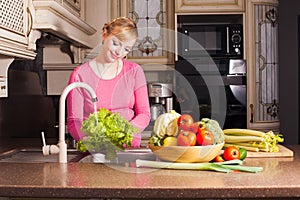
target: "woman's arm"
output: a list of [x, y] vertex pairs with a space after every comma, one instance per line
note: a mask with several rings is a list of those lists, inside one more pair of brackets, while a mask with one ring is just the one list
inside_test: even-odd
[[134, 110], [135, 114], [134, 118], [130, 121], [131, 124], [139, 129], [139, 133], [133, 135], [132, 147], [140, 147], [141, 139], [141, 132], [149, 125], [150, 119], [150, 110], [148, 92], [146, 80], [145, 75], [141, 67], [139, 67], [135, 78], [135, 86], [134, 95], [135, 101]]
[[148, 96], [147, 85], [145, 85], [135, 90], [134, 94], [135, 98], [135, 104], [134, 109], [135, 113], [135, 117], [131, 120], [131, 124], [138, 128], [139, 128], [140, 132], [141, 132], [149, 125], [150, 119], [150, 115], [149, 100]]
[[150, 112], [148, 95], [147, 86], [145, 85], [134, 92], [136, 102], [134, 107], [136, 115], [135, 116], [131, 121], [130, 123], [134, 126], [138, 128], [139, 128], [139, 133], [135, 134], [133, 134], [132, 147], [140, 147], [141, 141], [141, 134], [144, 129], [149, 125], [150, 119]]
[[[71, 90], [68, 95], [67, 98], [67, 110], [68, 124], [67, 122], [69, 132], [76, 141], [80, 140], [85, 134], [84, 133], [80, 131], [83, 119], [84, 98], [84, 97], [79, 88], [74, 88], [76, 89]], [[69, 80], [69, 84], [73, 83], [74, 82], [78, 82], [77, 77], [77, 70], [74, 70], [71, 75]]]

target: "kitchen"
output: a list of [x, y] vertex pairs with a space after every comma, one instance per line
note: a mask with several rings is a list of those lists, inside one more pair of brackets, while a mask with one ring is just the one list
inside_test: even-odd
[[[293, 1], [291, 0], [279, 1], [279, 16], [278, 21], [279, 27], [284, 27], [279, 29], [279, 59], [279, 65], [284, 67], [284, 69], [280, 68], [279, 78], [280, 84], [279, 83], [280, 91], [280, 132], [285, 134], [285, 145], [293, 145], [298, 144], [299, 137], [298, 132], [298, 112], [294, 112], [297, 111], [299, 106], [298, 105], [298, 89], [297, 91], [298, 83], [298, 76], [297, 65], [298, 60], [296, 59], [300, 56], [297, 55], [298, 49], [297, 45], [294, 41], [281, 39], [282, 38], [295, 38], [297, 41], [297, 27], [296, 16], [299, 15], [299, 11], [297, 9], [299, 3], [295, 0]], [[102, 25], [109, 18], [101, 15], [101, 19], [93, 17], [87, 18], [92, 22], [98, 30]], [[228, 198], [232, 197], [230, 192], [227, 193], [228, 196], [224, 195], [225, 194], [221, 195], [221, 193], [229, 190], [223, 187], [223, 192], [222, 189], [215, 191], [219, 197]], [[4, 126], [14, 126], [10, 120], [9, 124], [0, 124], [1, 130], [1, 135], [6, 134]], [[90, 44], [90, 41], [99, 41], [99, 35], [95, 34], [91, 36], [91, 40], [85, 43], [92, 46], [95, 44]], [[8, 116], [6, 114], [10, 111], [6, 111], [5, 117], [2, 113], [6, 107], [1, 104], [1, 120]], [[124, 180], [140, 181], [142, 180], [134, 179], [128, 174], [125, 174]], [[97, 7], [102, 10], [95, 12], [102, 13], [106, 13], [107, 10], [106, 7], [101, 5]], [[45, 127], [42, 126], [38, 127], [34, 134], [35, 137], [39, 137], [40, 130]], [[151, 189], [146, 187], [140, 191], [149, 195]], [[56, 50], [54, 46], [53, 48], [49, 48], [49, 52], [44, 53], [54, 54]], [[63, 55], [56, 55], [58, 60], [60, 59], [65, 60], [70, 58], [63, 57], [64, 53]], [[96, 176], [96, 172], [93, 173], [88, 172], [88, 177], [93, 181], [91, 177]], [[289, 185], [289, 182], [284, 183], [276, 182], [271, 184], [273, 185], [280, 184], [285, 185]], [[177, 193], [172, 193], [177, 195], [181, 192], [184, 192], [184, 190], [178, 190], [179, 185], [176, 188]], [[60, 170], [58, 166], [53, 165], [54, 170], [57, 170], [58, 175]], [[111, 192], [111, 195], [115, 190], [101, 189], [106, 192]], [[48, 70], [52, 68], [53, 64], [49, 60]], [[204, 174], [204, 181], [212, 177]], [[159, 195], [167, 194], [168, 194], [167, 190], [163, 190]], [[269, 163], [277, 162], [281, 162], [280, 159], [275, 159]], [[94, 5], [89, 5], [92, 7], [89, 9], [98, 9]], [[266, 163], [261, 163], [261, 161], [257, 161], [259, 165], [266, 165]], [[285, 168], [284, 167], [285, 171], [289, 171], [294, 170], [289, 168]], [[156, 77], [156, 75], [152, 75], [154, 72], [150, 70], [149, 74], [153, 76]], [[158, 184], [159, 180], [158, 178], [156, 187], [163, 187]], [[1, 143], [4, 143], [6, 146], [8, 142], [1, 140]], [[215, 179], [217, 183], [225, 180]], [[131, 186], [134, 193], [138, 190], [133, 188], [134, 186]], [[26, 113], [21, 113], [25, 115], [19, 118], [26, 118]], [[40, 59], [44, 59], [44, 62], [48, 62], [46, 58], [38, 58]], [[55, 130], [53, 127], [52, 134], [56, 134]], [[267, 187], [268, 183], [263, 182], [263, 185]], [[6, 193], [3, 193], [3, 195], [7, 194], [9, 196], [14, 196], [9, 194], [9, 192]], [[35, 97], [39, 103], [39, 98], [44, 98], [42, 97]], [[5, 165], [3, 165], [3, 170], [0, 171], [5, 172]], [[175, 173], [179, 177], [180, 175], [180, 171]], [[20, 192], [22, 187], [15, 189]], [[33, 191], [38, 195], [38, 189]], [[250, 197], [254, 194], [249, 194], [245, 197]], [[86, 166], [87, 168], [94, 169], [94, 168], [90, 166]], [[148, 179], [145, 177], [141, 176], [140, 179]], [[108, 187], [115, 188], [111, 185], [105, 185]], [[51, 132], [49, 127], [49, 131], [46, 131], [49, 135]], [[18, 165], [11, 165], [12, 169]], [[160, 176], [162, 172], [158, 172], [157, 176]], [[260, 191], [253, 189], [253, 193]], [[299, 196], [296, 192], [290, 195], [295, 195]], [[165, 72], [167, 74], [162, 76], [164, 77], [167, 76], [169, 72]], [[1, 99], [0, 102], [2, 103], [6, 99]], [[218, 187], [218, 184], [211, 186], [212, 187]], [[98, 174], [102, 173], [100, 168], [96, 170], [101, 172]], [[125, 184], [122, 186], [126, 187], [126, 182], [120, 184]], [[105, 193], [108, 195], [102, 197], [109, 197], [109, 193]], [[14, 102], [12, 106], [18, 106]], [[10, 116], [10, 119], [14, 119], [14, 116]], [[192, 177], [194, 174], [192, 173], [188, 176]], [[197, 181], [195, 179], [195, 187], [196, 188]], [[185, 187], [191, 186], [190, 191], [192, 186], [187, 184]], [[214, 198], [211, 196], [207, 196], [207, 198]], [[98, 5], [97, 1], [94, 1], [95, 4]], [[38, 92], [39, 94], [44, 91], [43, 90]], [[171, 177], [167, 181], [172, 181]], [[57, 180], [53, 180], [55, 185]], [[231, 185], [238, 187], [239, 184], [235, 185]], [[170, 188], [171, 193], [174, 189]], [[49, 193], [53, 192], [50, 188]], [[25, 174], [26, 169], [22, 174], [26, 175]], [[28, 138], [23, 140], [23, 141], [27, 141]], [[57, 41], [55, 42], [59, 43], [62, 41]], [[286, 49], [292, 50], [293, 51], [284, 50]], [[161, 68], [157, 71], [161, 72]], [[52, 119], [50, 120], [54, 121], [57, 119]], [[108, 178], [112, 176], [106, 175]], [[288, 176], [288, 178], [292, 178], [292, 176]], [[115, 187], [123, 187], [119, 185]], [[86, 197], [92, 197], [92, 192], [90, 196]], [[106, 2], [108, 7], [109, 2]], [[44, 101], [49, 101], [49, 98]], [[7, 104], [12, 102], [5, 102]], [[55, 113], [55, 109], [51, 111], [54, 112]], [[80, 169], [78, 173], [82, 172]], [[120, 172], [117, 174], [121, 176]], [[96, 181], [97, 184], [101, 184], [100, 183]], [[113, 2], [119, 2], [118, 0]], [[117, 12], [112, 10], [111, 12]], [[71, 64], [70, 67], [74, 67]], [[169, 173], [173, 173], [175, 172], [167, 172]], [[26, 177], [30, 177], [28, 174]], [[185, 184], [183, 182], [181, 186]], [[131, 190], [127, 188], [129, 192]], [[293, 191], [293, 188], [289, 189]], [[74, 197], [73, 195], [68, 197]], [[223, 177], [228, 176], [227, 174]], [[135, 197], [133, 196], [127, 196], [130, 197]], [[51, 40], [52, 38], [48, 36]], [[55, 114], [50, 114], [53, 116]], [[79, 174], [75, 174], [79, 176], [80, 178]], [[94, 195], [96, 192], [94, 190]], [[198, 193], [193, 193], [196, 195]], [[47, 35], [44, 37], [47, 38]], [[7, 87], [10, 89], [10, 86]], [[26, 180], [23, 182], [26, 183]], [[297, 181], [294, 183], [297, 184]], [[288, 65], [285, 63], [289, 63]], [[11, 81], [10, 79], [7, 81]], [[148, 177], [150, 179], [152, 177]], [[293, 180], [297, 178], [295, 177]], [[176, 196], [169, 196], [172, 197]], [[93, 32], [93, 30], [90, 31]], [[56, 74], [53, 75], [56, 76]], [[297, 160], [297, 158], [294, 159]], [[75, 50], [76, 52], [76, 47]], [[35, 85], [37, 84], [32, 84]], [[40, 137], [39, 140], [40, 142]], [[254, 175], [257, 176], [259, 175]], [[26, 195], [29, 196], [31, 195]], [[66, 197], [68, 196], [63, 196]], [[187, 197], [189, 196], [184, 196]]]

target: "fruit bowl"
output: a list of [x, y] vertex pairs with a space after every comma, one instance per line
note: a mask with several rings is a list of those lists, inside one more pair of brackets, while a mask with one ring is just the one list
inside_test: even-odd
[[176, 162], [187, 163], [204, 162], [208, 162], [212, 160], [218, 155], [219, 155], [225, 143], [221, 143], [219, 144], [203, 146], [157, 146], [149, 145], [149, 147], [156, 156], [160, 159], [166, 161]]

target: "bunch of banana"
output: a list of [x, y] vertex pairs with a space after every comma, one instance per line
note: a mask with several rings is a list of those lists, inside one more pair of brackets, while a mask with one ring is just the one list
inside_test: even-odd
[[239, 147], [244, 148], [249, 151], [253, 151], [258, 152], [258, 151], [269, 152], [278, 152], [279, 150], [278, 145], [276, 144], [283, 142], [284, 140], [283, 135], [281, 134], [274, 134], [274, 132], [273, 131], [265, 132], [255, 130], [247, 129], [224, 129], [223, 131], [225, 135], [225, 147], [228, 146], [234, 145]]

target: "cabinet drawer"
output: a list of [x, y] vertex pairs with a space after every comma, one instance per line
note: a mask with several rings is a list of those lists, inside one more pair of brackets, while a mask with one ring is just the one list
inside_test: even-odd
[[183, 13], [188, 12], [188, 13], [197, 12], [232, 12], [241, 11], [241, 12], [245, 10], [244, 0], [221, 0], [223, 1], [217, 0], [176, 0], [175, 11], [175, 12], [179, 13]]

